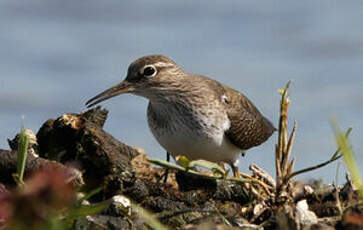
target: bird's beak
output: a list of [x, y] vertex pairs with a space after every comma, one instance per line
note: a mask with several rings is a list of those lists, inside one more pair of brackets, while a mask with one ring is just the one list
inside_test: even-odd
[[104, 91], [96, 96], [92, 98], [86, 102], [87, 108], [91, 107], [103, 101], [121, 94], [127, 93], [132, 91], [134, 89], [128, 81], [122, 81], [122, 82]]

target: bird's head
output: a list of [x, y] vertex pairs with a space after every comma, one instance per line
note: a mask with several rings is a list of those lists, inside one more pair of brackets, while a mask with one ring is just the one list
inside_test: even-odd
[[87, 107], [90, 107], [103, 101], [121, 94], [130, 93], [145, 97], [151, 100], [157, 98], [171, 90], [177, 88], [180, 84], [180, 79], [184, 72], [169, 58], [162, 55], [151, 55], [142, 57], [136, 60], [129, 66], [126, 78], [120, 83], [104, 91], [86, 102]]

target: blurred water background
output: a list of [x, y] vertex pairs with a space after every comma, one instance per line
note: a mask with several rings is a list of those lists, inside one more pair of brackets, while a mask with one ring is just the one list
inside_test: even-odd
[[[298, 126], [293, 154], [297, 158], [296, 169], [318, 163], [329, 158], [336, 148], [330, 122], [332, 116], [337, 117], [342, 127], [354, 127], [351, 138], [359, 164], [363, 169], [363, 73], [363, 1], [243, 1], [235, 0], [175, 1], [149, 0], [131, 1], [83, 1], [57, 0], [49, 1], [33, 0], [25, 1], [1, 0], [0, 8], [0, 148], [8, 149], [6, 138], [11, 138], [19, 131], [23, 114], [25, 127], [37, 131], [48, 118], [55, 118], [65, 113], [77, 113], [85, 110], [85, 101], [124, 78], [129, 64], [135, 59], [144, 55], [158, 53], [171, 57], [188, 72], [206, 75], [233, 87], [246, 94], [276, 126], [278, 121], [279, 97], [277, 90], [283, 87], [289, 79], [294, 79], [291, 91], [290, 121], [298, 120]], [[131, 95], [123, 95], [102, 104], [111, 111], [104, 129], [126, 144], [143, 147], [151, 157], [164, 159], [165, 153], [152, 136], [147, 126], [146, 115], [147, 100]], [[276, 133], [268, 142], [247, 152], [247, 156], [240, 161], [241, 170], [246, 171], [250, 163], [256, 163], [274, 175], [274, 147], [277, 137]], [[322, 178], [328, 183], [335, 181], [338, 163], [334, 163], [318, 171], [302, 175], [301, 179]], [[339, 183], [343, 182], [345, 168], [341, 166], [338, 172]]]

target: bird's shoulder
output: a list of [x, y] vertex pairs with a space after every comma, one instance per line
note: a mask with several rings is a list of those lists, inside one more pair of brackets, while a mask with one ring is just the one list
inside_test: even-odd
[[243, 115], [250, 115], [252, 116], [259, 115], [259, 111], [253, 104], [245, 95], [238, 91], [215, 80], [211, 78], [201, 75], [194, 75], [193, 82], [194, 87], [196, 87], [202, 90], [207, 90], [214, 93], [207, 96], [212, 96], [224, 103], [226, 110], [229, 115], [234, 115], [238, 116]]

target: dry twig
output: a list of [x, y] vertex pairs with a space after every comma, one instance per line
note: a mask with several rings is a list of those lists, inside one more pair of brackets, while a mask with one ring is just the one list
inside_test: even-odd
[[[284, 89], [279, 91], [282, 96], [280, 104], [280, 111], [279, 128], [278, 143], [276, 146], [275, 158], [276, 174], [276, 199], [278, 199], [281, 194], [288, 194], [287, 188], [291, 178], [300, 174], [314, 170], [322, 167], [337, 160], [342, 157], [341, 150], [339, 147], [330, 159], [317, 165], [306, 168], [293, 172], [293, 170], [295, 163], [294, 157], [290, 162], [289, 157], [291, 153], [296, 131], [297, 123], [295, 120], [289, 139], [287, 134], [288, 120], [288, 109], [290, 102], [288, 96], [288, 91], [291, 81], [289, 81]], [[348, 137], [352, 129], [350, 127], [345, 134], [345, 137]]]

